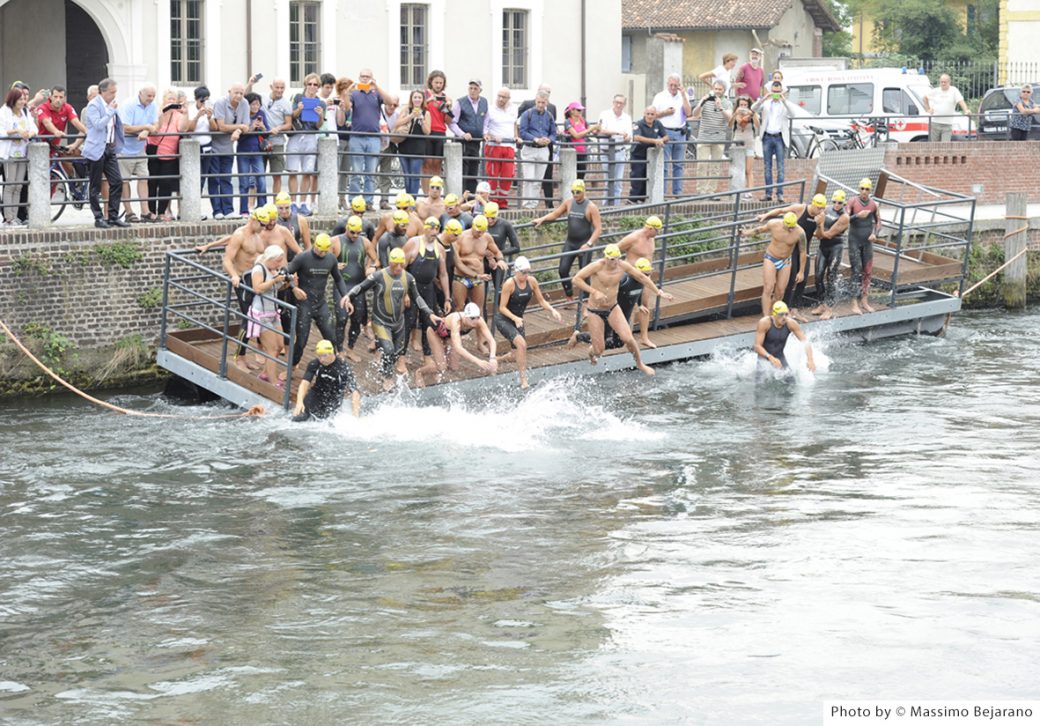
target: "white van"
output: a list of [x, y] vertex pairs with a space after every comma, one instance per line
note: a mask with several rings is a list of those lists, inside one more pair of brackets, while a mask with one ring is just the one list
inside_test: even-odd
[[[783, 82], [787, 90], [789, 100], [818, 118], [839, 117], [888, 117], [889, 139], [897, 142], [928, 141], [929, 118], [924, 109], [923, 98], [932, 87], [928, 77], [915, 71], [896, 68], [841, 70], [794, 69], [784, 70]], [[953, 137], [966, 138], [969, 126], [967, 118], [959, 117], [953, 120]], [[807, 120], [797, 125], [810, 125], [812, 120]], [[844, 119], [849, 123], [855, 119]]]

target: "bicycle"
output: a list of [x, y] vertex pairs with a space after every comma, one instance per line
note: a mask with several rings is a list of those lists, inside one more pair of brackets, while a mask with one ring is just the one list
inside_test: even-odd
[[82, 196], [76, 197], [76, 187], [85, 183], [81, 178], [70, 178], [64, 169], [64, 160], [69, 160], [68, 163], [73, 163], [69, 154], [63, 150], [59, 149], [56, 156], [52, 157], [50, 167], [50, 183], [51, 187], [50, 200], [53, 211], [51, 221], [57, 221], [63, 213], [67, 205], [72, 204], [75, 209], [80, 210], [84, 205], [84, 200]]

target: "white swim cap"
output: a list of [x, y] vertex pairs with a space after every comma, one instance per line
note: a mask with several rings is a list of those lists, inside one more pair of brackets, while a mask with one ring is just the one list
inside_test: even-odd
[[470, 319], [475, 319], [481, 317], [480, 307], [476, 304], [472, 302], [466, 304], [462, 312], [463, 317]]
[[529, 260], [524, 256], [518, 256], [514, 262], [514, 269], [520, 271], [529, 271], [531, 268], [531, 264]]

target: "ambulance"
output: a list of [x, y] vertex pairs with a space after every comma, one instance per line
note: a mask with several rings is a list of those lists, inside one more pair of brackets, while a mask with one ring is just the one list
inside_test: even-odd
[[[783, 80], [790, 101], [819, 119], [840, 119], [853, 125], [857, 119], [887, 117], [890, 141], [900, 142], [927, 141], [930, 122], [922, 101], [932, 87], [927, 75], [919, 74], [914, 69], [886, 68], [851, 70], [835, 70], [804, 68], [785, 68]], [[969, 131], [969, 121], [965, 116], [952, 118], [953, 137], [958, 140], [966, 138]], [[794, 123], [801, 126], [811, 125], [814, 121], [801, 118]]]

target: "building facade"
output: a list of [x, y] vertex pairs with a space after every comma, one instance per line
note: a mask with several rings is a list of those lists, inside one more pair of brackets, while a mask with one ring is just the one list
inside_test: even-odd
[[253, 72], [264, 74], [257, 88], [265, 91], [270, 80], [284, 78], [292, 89], [300, 89], [303, 76], [312, 71], [356, 78], [359, 68], [371, 67], [379, 84], [390, 91], [421, 86], [430, 70], [439, 69], [447, 74], [449, 95], [462, 95], [470, 78], [482, 79], [486, 95], [503, 83], [514, 89], [513, 100], [531, 97], [540, 83], [550, 84], [556, 104], [584, 98], [591, 108], [608, 108], [612, 94], [624, 91], [621, 74], [621, 0], [470, 0], [464, 3], [446, 0], [356, 2], [349, 0], [0, 0], [0, 75], [8, 84], [19, 79], [35, 88], [60, 84], [68, 86], [72, 102], [82, 101], [87, 86], [108, 74], [119, 82], [121, 97], [130, 97], [141, 84], [152, 83], [158, 87], [207, 85], [217, 95], [235, 81], [244, 82]]

